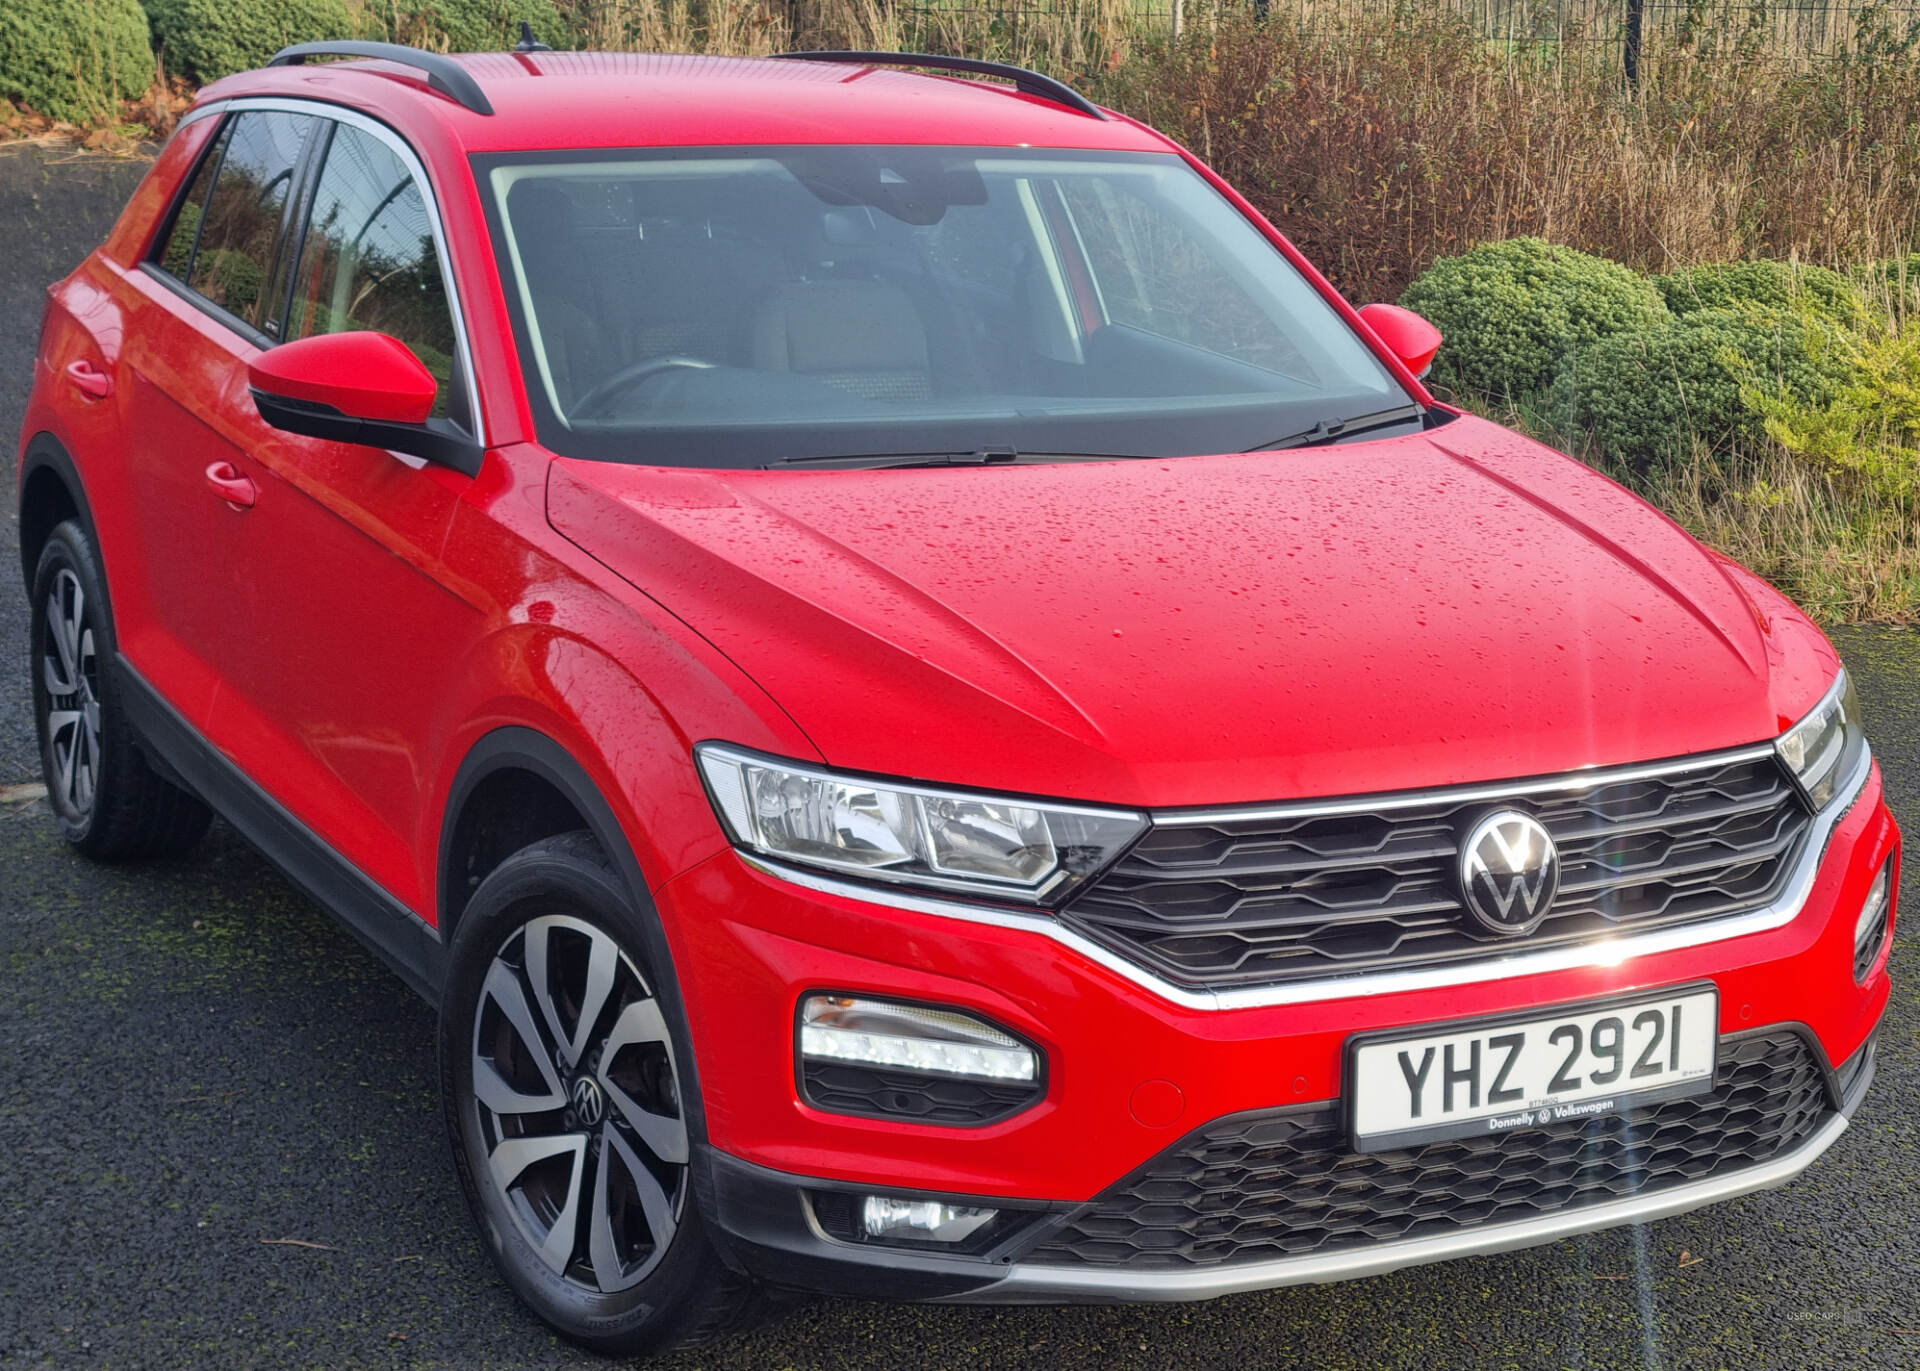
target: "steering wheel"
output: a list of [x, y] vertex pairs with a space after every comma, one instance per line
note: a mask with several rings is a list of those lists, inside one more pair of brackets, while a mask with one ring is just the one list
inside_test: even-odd
[[572, 405], [572, 417], [576, 419], [597, 419], [609, 407], [608, 402], [656, 375], [672, 370], [690, 370], [711, 369], [719, 365], [711, 361], [683, 355], [670, 355], [647, 359], [620, 369], [592, 387]]

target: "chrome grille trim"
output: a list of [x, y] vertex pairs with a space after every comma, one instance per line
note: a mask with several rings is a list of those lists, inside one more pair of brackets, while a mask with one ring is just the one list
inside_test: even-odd
[[[1872, 772], [1872, 753], [1865, 748], [1828, 807], [1813, 818], [1799, 859], [1781, 894], [1764, 907], [1730, 918], [1477, 962], [1217, 990], [1191, 988], [1170, 982], [1037, 911], [965, 903], [829, 877], [739, 851], [740, 861], [765, 875], [823, 895], [1041, 936], [1168, 1002], [1200, 1011], [1224, 1011], [1332, 1001], [1483, 983], [1569, 970], [1619, 966], [1634, 958], [1705, 945], [1774, 930], [1794, 921], [1806, 906], [1834, 829], [1853, 807]], [[1689, 759], [1686, 768], [1766, 756], [1771, 746]], [[1591, 779], [1632, 779], [1617, 772], [1594, 771]], [[1409, 803], [1429, 803], [1436, 792], [1428, 791]]]
[[1661, 762], [1612, 768], [1593, 768], [1510, 782], [1433, 788], [1285, 804], [1151, 810], [1153, 825], [1163, 828], [1217, 823], [1325, 817], [1425, 806], [1440, 801], [1463, 804], [1549, 793], [1564, 793], [1765, 759], [1776, 755], [1775, 744], [1767, 743]]

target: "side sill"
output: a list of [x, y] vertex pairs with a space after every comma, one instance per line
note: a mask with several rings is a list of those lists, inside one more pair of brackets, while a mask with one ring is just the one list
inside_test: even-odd
[[201, 796], [307, 895], [341, 922], [349, 932], [437, 1009], [448, 956], [439, 932], [381, 888], [251, 780], [213, 746], [121, 655], [115, 661], [118, 685], [136, 731], [158, 770]]

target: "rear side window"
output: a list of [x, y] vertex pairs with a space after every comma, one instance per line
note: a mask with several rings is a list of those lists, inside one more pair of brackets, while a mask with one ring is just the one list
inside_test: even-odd
[[156, 258], [165, 271], [183, 282], [189, 277], [194, 253], [212, 186], [234, 126], [229, 120], [206, 151], [176, 212], [167, 238]]
[[466, 422], [454, 366], [455, 334], [426, 197], [407, 167], [385, 143], [355, 127], [337, 125], [317, 187], [294, 284], [288, 339], [363, 329], [386, 333], [407, 344], [441, 383], [433, 414]]
[[[237, 114], [194, 180], [162, 257], [162, 265], [196, 293], [255, 328], [271, 333], [278, 323], [278, 292], [272, 288], [288, 205], [305, 143], [318, 121], [310, 116], [261, 110]], [[196, 220], [190, 252], [182, 262], [182, 242], [188, 219]], [[202, 202], [195, 199], [210, 167], [212, 186]]]

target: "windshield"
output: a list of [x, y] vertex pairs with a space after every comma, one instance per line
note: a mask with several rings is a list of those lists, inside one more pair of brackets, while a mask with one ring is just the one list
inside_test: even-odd
[[478, 157], [541, 440], [560, 454], [666, 465], [743, 467], [872, 455], [1015, 453], [1165, 457], [1253, 449], [1296, 434], [1400, 410], [1417, 423], [1411, 399], [1316, 291], [1251, 223], [1182, 160], [1172, 155], [905, 147], [810, 147]]

